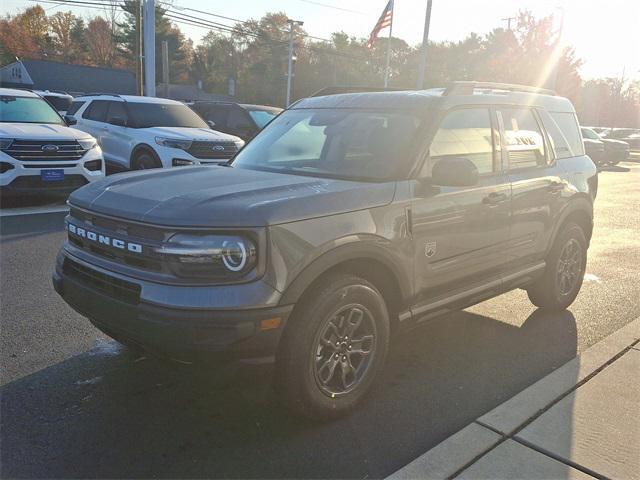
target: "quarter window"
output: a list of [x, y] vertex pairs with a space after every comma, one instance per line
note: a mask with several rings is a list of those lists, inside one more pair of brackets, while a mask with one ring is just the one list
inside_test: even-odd
[[504, 130], [504, 140], [509, 162], [509, 169], [513, 170], [547, 165], [544, 138], [540, 127], [531, 109], [525, 108], [502, 108], [497, 111], [498, 116], [502, 119]]
[[494, 165], [492, 129], [489, 109], [483, 108], [466, 108], [455, 110], [447, 114], [441, 123], [430, 145], [426, 176], [430, 176], [432, 167], [438, 160], [448, 157], [462, 157], [466, 158], [475, 164], [480, 174], [488, 174], [497, 170]]
[[87, 119], [101, 122], [105, 122], [106, 118], [109, 101], [101, 100], [93, 100], [84, 113], [83, 118]]
[[566, 139], [571, 149], [574, 156], [584, 155], [584, 148], [582, 139], [575, 114], [570, 112], [550, 112], [551, 116], [559, 128]]

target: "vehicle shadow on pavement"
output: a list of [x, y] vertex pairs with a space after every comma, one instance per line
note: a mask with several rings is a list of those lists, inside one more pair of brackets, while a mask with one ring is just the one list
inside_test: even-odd
[[367, 401], [350, 416], [330, 423], [319, 424], [295, 418], [285, 411], [271, 388], [272, 366], [241, 366], [195, 368], [140, 358], [111, 342], [1, 387], [0, 476], [15, 478], [163, 478], [232, 477], [236, 478], [313, 477], [349, 478], [384, 477], [577, 355], [577, 335], [575, 318], [569, 311], [551, 315], [536, 310], [519, 326], [463, 311], [448, 315], [393, 340], [386, 369]]
[[599, 171], [614, 172], [629, 172], [632, 170], [629, 168], [616, 165], [612, 165], [614, 166], [604, 166], [600, 167]]

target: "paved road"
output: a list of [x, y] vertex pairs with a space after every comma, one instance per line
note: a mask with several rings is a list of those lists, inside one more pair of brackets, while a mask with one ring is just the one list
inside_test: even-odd
[[462, 312], [443, 317], [393, 342], [387, 369], [366, 404], [349, 418], [319, 425], [293, 418], [283, 412], [269, 385], [270, 367], [231, 366], [224, 369], [197, 369], [134, 357], [98, 332], [57, 298], [50, 285], [49, 273], [62, 238], [60, 214], [1, 218], [1, 376], [0, 477], [326, 477], [359, 478], [386, 476], [517, 392], [640, 315], [640, 286], [637, 270], [640, 260], [640, 163], [628, 163], [601, 174], [596, 210], [596, 227], [589, 259], [587, 280], [575, 304], [565, 313], [545, 316], [533, 308], [522, 291], [515, 291]]

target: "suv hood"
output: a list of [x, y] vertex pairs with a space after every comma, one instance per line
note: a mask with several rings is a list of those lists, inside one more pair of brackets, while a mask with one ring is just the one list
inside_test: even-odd
[[64, 125], [48, 124], [16, 123], [0, 123], [0, 137], [24, 140], [36, 139], [41, 140], [70, 140], [88, 138], [92, 138], [87, 133], [74, 129], [68, 127]]
[[147, 132], [157, 136], [182, 139], [186, 140], [209, 141], [231, 141], [240, 143], [244, 142], [239, 137], [220, 132], [207, 128], [168, 127], [151, 127], [143, 129]]
[[386, 205], [392, 201], [395, 190], [395, 182], [379, 183], [366, 183], [292, 175], [218, 166], [176, 168], [164, 170], [144, 171], [115, 175], [88, 185], [74, 192], [70, 198], [70, 204], [93, 212], [158, 225], [190, 227], [252, 227], [272, 225]]

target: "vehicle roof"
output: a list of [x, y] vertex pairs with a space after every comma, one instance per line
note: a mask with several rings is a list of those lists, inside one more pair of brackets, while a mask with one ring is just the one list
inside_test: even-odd
[[127, 102], [138, 103], [163, 104], [167, 104], [184, 105], [184, 103], [179, 101], [156, 97], [152, 97], [129, 95], [98, 94], [88, 94], [75, 97], [76, 100], [123, 100]]
[[40, 98], [40, 96], [28, 90], [15, 89], [5, 88], [0, 88], [0, 95], [12, 96], [23, 97], [31, 97]]
[[249, 104], [239, 104], [243, 107], [249, 109], [255, 110], [270, 111], [274, 111], [279, 112], [283, 110], [282, 108], [278, 107], [265, 105]]
[[45, 90], [34, 90], [32, 91], [42, 96], [60, 97], [65, 98], [73, 98], [73, 96], [67, 93], [55, 91]]
[[536, 93], [507, 91], [496, 89], [480, 89], [472, 94], [458, 94], [444, 95], [445, 88], [435, 88], [426, 90], [388, 91], [357, 93], [350, 93], [313, 97], [303, 99], [293, 105], [291, 109], [327, 108], [391, 109], [396, 110], [419, 111], [430, 108], [447, 109], [461, 105], [522, 105], [542, 107], [550, 111], [575, 112], [574, 107], [567, 98], [552, 95]]

